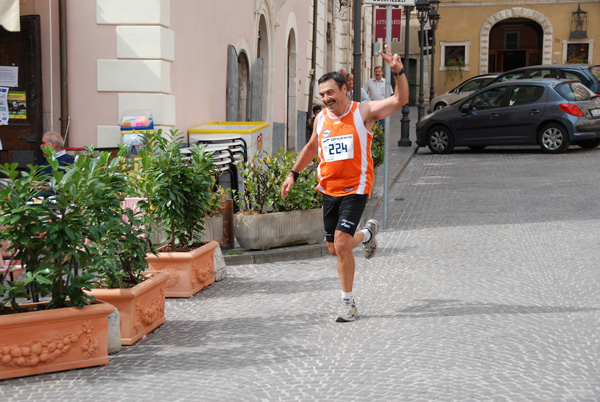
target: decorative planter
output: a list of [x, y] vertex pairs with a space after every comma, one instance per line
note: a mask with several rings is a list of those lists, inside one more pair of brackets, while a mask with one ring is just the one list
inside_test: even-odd
[[216, 241], [210, 241], [204, 245], [190, 252], [162, 252], [160, 251], [168, 246], [164, 246], [158, 249], [158, 257], [149, 253], [146, 257], [150, 271], [164, 271], [170, 273], [170, 278], [166, 281], [165, 297], [190, 297], [201, 290], [214, 282], [214, 251], [218, 244]]
[[[220, 243], [223, 237], [223, 215], [216, 215], [205, 219], [204, 230], [200, 236], [200, 240], [205, 241], [210, 241], [214, 240]], [[151, 240], [153, 244], [160, 245], [164, 244], [168, 239], [163, 225], [155, 224], [151, 224]]]
[[213, 240], [221, 243], [223, 236], [223, 215], [215, 215], [207, 218], [204, 223], [204, 230], [201, 234], [200, 239], [203, 241], [209, 241]]
[[[36, 311], [0, 316], [0, 379], [5, 379], [108, 364], [108, 316], [115, 310], [112, 305], [105, 303], [94, 303], [81, 309], [73, 307], [41, 311]], [[24, 306], [34, 306], [34, 303]]]
[[322, 208], [308, 210], [270, 213], [255, 215], [243, 215], [238, 213], [234, 217], [234, 232], [239, 245], [243, 248], [254, 250], [265, 250], [276, 247], [281, 247], [307, 243], [312, 244], [324, 241], [323, 213]]
[[144, 274], [148, 279], [132, 288], [128, 289], [94, 289], [85, 292], [100, 300], [111, 304], [119, 310], [121, 337], [121, 345], [132, 345], [146, 334], [154, 330], [165, 322], [165, 288], [170, 275], [166, 272], [145, 272]]

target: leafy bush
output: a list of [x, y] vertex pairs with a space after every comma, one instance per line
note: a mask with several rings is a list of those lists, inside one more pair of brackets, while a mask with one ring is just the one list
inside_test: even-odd
[[371, 147], [371, 153], [374, 165], [375, 168], [383, 164], [384, 160], [385, 144], [385, 135], [384, 130], [380, 122], [376, 121], [372, 128], [373, 133], [373, 137]]
[[214, 181], [214, 166], [212, 162], [212, 153], [197, 145], [189, 148], [189, 153], [181, 153], [183, 135], [176, 130], [164, 135], [160, 129], [157, 133], [146, 135], [145, 149], [140, 151], [139, 185], [142, 195], [147, 201], [140, 202], [142, 209], [164, 226], [169, 238], [169, 244], [172, 252], [179, 246], [187, 246], [199, 240], [199, 236], [204, 228], [204, 222], [212, 194], [212, 188]]
[[235, 198], [243, 213], [281, 212], [295, 210], [304, 210], [322, 207], [322, 196], [314, 190], [318, 182], [316, 172], [316, 166], [314, 162], [301, 172], [299, 177], [292, 187], [285, 200], [281, 196], [280, 190], [283, 182], [292, 169], [297, 156], [296, 152], [285, 151], [281, 149], [274, 155], [264, 154], [256, 157], [247, 163], [239, 162], [236, 165], [241, 176], [245, 190], [243, 193], [236, 193]]
[[80, 167], [90, 172], [91, 179], [80, 184], [92, 189], [93, 199], [89, 200], [82, 212], [90, 215], [91, 224], [87, 236], [90, 242], [91, 264], [87, 270], [95, 274], [98, 279], [98, 286], [110, 288], [127, 288], [144, 281], [142, 273], [146, 267], [145, 257], [148, 251], [154, 252], [153, 246], [146, 240], [149, 236], [149, 232], [145, 228], [151, 223], [147, 216], [139, 211], [135, 211], [130, 208], [123, 208], [122, 201], [127, 193], [131, 192], [133, 182], [131, 178], [131, 167], [125, 158], [125, 148], [122, 148], [116, 157], [112, 158], [106, 153], [100, 153], [98, 158], [84, 157]]

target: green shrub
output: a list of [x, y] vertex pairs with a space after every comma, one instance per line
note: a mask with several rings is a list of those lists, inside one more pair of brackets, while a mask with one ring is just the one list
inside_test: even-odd
[[272, 156], [264, 153], [245, 163], [239, 161], [236, 165], [241, 176], [245, 191], [241, 193], [236, 193], [235, 198], [243, 213], [281, 212], [295, 210], [304, 210], [322, 207], [322, 197], [315, 189], [318, 182], [316, 172], [316, 166], [314, 162], [301, 172], [299, 177], [292, 187], [285, 200], [281, 196], [281, 186], [292, 169], [298, 153], [281, 149]]

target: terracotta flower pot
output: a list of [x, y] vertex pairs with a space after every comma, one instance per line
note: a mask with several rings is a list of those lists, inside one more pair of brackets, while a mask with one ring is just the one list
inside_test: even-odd
[[166, 246], [159, 248], [158, 257], [149, 253], [146, 257], [150, 271], [164, 271], [169, 273], [170, 277], [166, 284], [166, 288], [165, 293], [166, 297], [190, 297], [201, 290], [214, 282], [214, 251], [218, 244], [216, 241], [211, 241], [206, 244], [190, 252], [161, 252]]
[[108, 364], [108, 316], [115, 310], [111, 304], [98, 302], [80, 309], [73, 307], [41, 311], [36, 311], [0, 316], [0, 379], [5, 379]]
[[121, 337], [121, 345], [132, 345], [148, 333], [154, 330], [165, 322], [165, 288], [170, 275], [166, 272], [147, 272], [143, 274], [149, 278], [132, 288], [128, 289], [94, 289], [85, 292], [100, 300], [111, 304], [119, 310]]

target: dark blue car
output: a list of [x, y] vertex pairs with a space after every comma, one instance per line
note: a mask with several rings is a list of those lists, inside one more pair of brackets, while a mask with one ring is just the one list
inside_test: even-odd
[[572, 144], [576, 144], [583, 148], [592, 148], [600, 145], [600, 97], [581, 83], [567, 80], [541, 79], [539, 80], [521, 80], [499, 83], [483, 88], [461, 101], [427, 115], [417, 125], [417, 146], [427, 146], [434, 153], [442, 154], [451, 152], [455, 147], [462, 146], [479, 149], [492, 145], [539, 145], [545, 153], [559, 153], [564, 151]]

